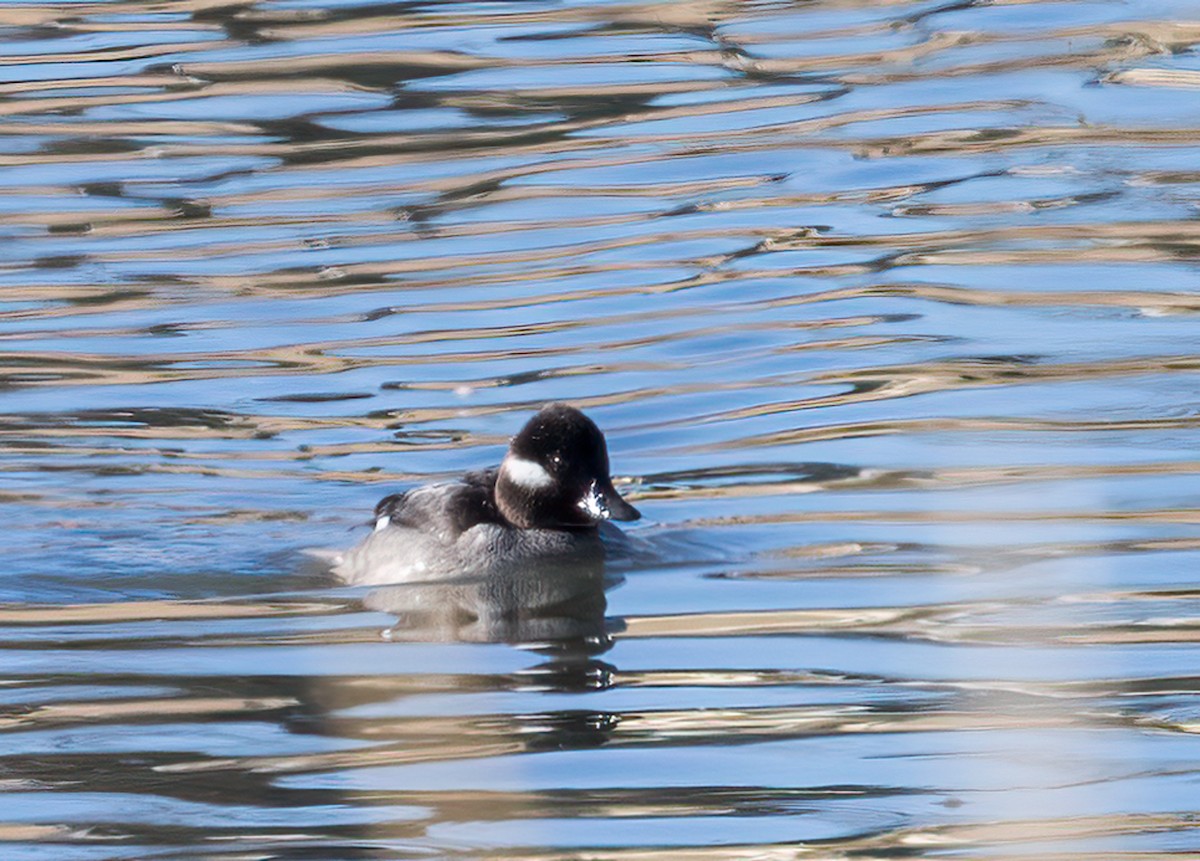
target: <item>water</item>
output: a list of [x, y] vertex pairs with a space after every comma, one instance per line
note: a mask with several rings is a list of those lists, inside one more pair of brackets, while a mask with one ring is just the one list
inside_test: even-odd
[[[1191, 1], [614, 3], [116, 2], [0, 5], [0, 377], [5, 572], [0, 579], [0, 853], [6, 859], [671, 859], [916, 858], [1165, 859], [1199, 855], [1197, 577], [1200, 560], [1197, 209], [1200, 199], [1200, 19]], [[562, 605], [495, 627], [436, 614], [453, 599], [437, 587], [355, 590], [329, 581], [305, 550], [349, 547], [378, 497], [411, 484], [494, 463], [535, 406], [559, 398], [584, 407], [608, 433], [615, 471], [648, 519], [632, 529], [654, 558], [568, 587]]]

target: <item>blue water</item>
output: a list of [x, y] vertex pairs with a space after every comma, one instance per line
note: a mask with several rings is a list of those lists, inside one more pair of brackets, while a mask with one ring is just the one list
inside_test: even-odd
[[[120, 1], [0, 5], [0, 501], [5, 519], [0, 611], [0, 857], [22, 861], [125, 859], [500, 859], [1173, 858], [1197, 855], [1197, 627], [1200, 249], [1200, 18], [1190, 2], [397, 3]], [[581, 406], [607, 433], [615, 475], [647, 518], [628, 530], [645, 552], [578, 586], [565, 629], [423, 617], [464, 597], [437, 585], [369, 590], [338, 583], [319, 560], [360, 540], [375, 501], [393, 491], [494, 463], [535, 408], [555, 399]]]

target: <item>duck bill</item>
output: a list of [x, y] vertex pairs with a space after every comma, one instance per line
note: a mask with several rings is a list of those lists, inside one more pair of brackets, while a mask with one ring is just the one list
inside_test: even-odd
[[608, 480], [603, 482], [593, 482], [584, 497], [579, 503], [579, 507], [594, 522], [605, 520], [628, 521], [638, 520], [641, 516], [640, 512], [633, 506], [624, 500]]

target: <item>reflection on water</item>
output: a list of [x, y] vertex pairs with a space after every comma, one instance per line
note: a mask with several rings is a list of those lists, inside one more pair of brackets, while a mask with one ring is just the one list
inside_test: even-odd
[[607, 633], [605, 587], [615, 585], [615, 581], [606, 584], [602, 570], [505, 569], [485, 579], [407, 584], [374, 589], [364, 598], [364, 606], [396, 616], [398, 621], [384, 633], [388, 639], [418, 642], [452, 642], [507, 643], [560, 650], [568, 654], [606, 651], [612, 644]]
[[[6, 859], [644, 859], [964, 857], [1165, 859], [1196, 856], [1200, 519], [1197, 390], [1200, 21], [1190, 1], [866, 2], [463, 3], [121, 1], [0, 4], [0, 436], [6, 570], [0, 584], [0, 856]], [[641, 550], [603, 570], [363, 589], [336, 584], [307, 551], [351, 546], [379, 496], [492, 463], [537, 404], [566, 399], [594, 414], [646, 522], [629, 531]]]

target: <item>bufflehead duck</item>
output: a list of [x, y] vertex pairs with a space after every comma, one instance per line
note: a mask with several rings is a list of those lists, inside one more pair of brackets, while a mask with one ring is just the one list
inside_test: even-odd
[[466, 474], [458, 481], [424, 486], [383, 498], [375, 508], [374, 531], [362, 543], [335, 561], [334, 572], [351, 583], [380, 584], [510, 572], [536, 564], [602, 559], [601, 528], [606, 520], [633, 521], [641, 514], [613, 488], [605, 439], [598, 427], [578, 409], [562, 404], [549, 404], [535, 415], [512, 440], [500, 467]]

